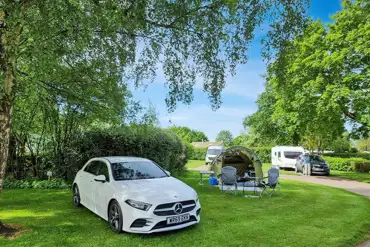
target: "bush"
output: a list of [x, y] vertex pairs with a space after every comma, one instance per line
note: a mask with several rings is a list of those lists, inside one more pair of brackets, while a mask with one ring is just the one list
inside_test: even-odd
[[63, 180], [61, 179], [43, 180], [34, 180], [30, 179], [22, 180], [18, 180], [10, 178], [6, 178], [4, 181], [4, 188], [9, 189], [67, 189], [71, 188], [71, 185], [67, 183]]
[[271, 161], [271, 147], [257, 147], [253, 148], [249, 148], [251, 149], [255, 152], [262, 163], [270, 163]]
[[370, 161], [360, 158], [343, 158], [333, 157], [323, 156], [323, 158], [329, 165], [331, 170], [346, 171], [368, 172], [370, 168]]
[[115, 156], [135, 156], [147, 158], [153, 160], [163, 168], [173, 173], [182, 171], [187, 161], [187, 146], [173, 132], [150, 126], [132, 126], [130, 127], [124, 127], [117, 129], [113, 129], [109, 131], [93, 131], [84, 133], [77, 137], [67, 149], [64, 166], [59, 168], [56, 174], [61, 174], [70, 181], [73, 179], [76, 173], [89, 159], [94, 157]]
[[370, 160], [370, 153], [326, 153], [323, 155], [332, 157], [349, 158], [362, 158], [368, 160]]
[[[271, 147], [254, 147], [256, 148], [245, 147], [254, 151], [255, 152], [262, 163], [270, 163], [271, 161]], [[206, 155], [207, 149], [208, 148], [195, 148], [191, 146], [192, 147], [188, 148], [188, 159], [193, 160], [204, 160]], [[227, 146], [226, 149], [228, 148]]]
[[205, 158], [207, 151], [208, 148], [195, 148], [190, 145], [191, 147], [192, 148], [188, 148], [188, 159], [193, 160], [205, 160]]

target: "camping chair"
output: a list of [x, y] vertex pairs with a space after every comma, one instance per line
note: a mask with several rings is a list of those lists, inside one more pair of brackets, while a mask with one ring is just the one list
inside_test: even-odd
[[[221, 182], [222, 180], [221, 187], [221, 192], [224, 194], [228, 193], [226, 192], [230, 192], [234, 195], [236, 195], [237, 185], [237, 169], [233, 167], [229, 166], [226, 166], [221, 169]], [[233, 186], [236, 189], [234, 190], [233, 191]], [[225, 186], [225, 191], [224, 189]]]
[[270, 168], [268, 171], [267, 181], [261, 181], [261, 185], [263, 188], [261, 195], [261, 197], [264, 192], [266, 192], [270, 198], [272, 195], [276, 190], [277, 188], [280, 192], [279, 177], [279, 169], [275, 168]]

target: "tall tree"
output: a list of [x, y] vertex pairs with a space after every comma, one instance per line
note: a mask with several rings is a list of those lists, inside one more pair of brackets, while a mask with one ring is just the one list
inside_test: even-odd
[[231, 145], [233, 141], [233, 137], [231, 132], [227, 130], [223, 130], [219, 132], [216, 138], [216, 141], [221, 141], [225, 144], [223, 145], [229, 146]]
[[204, 132], [195, 130], [193, 130], [187, 127], [175, 126], [174, 127], [170, 127], [170, 130], [174, 132], [185, 142], [191, 144], [189, 143], [196, 142], [204, 142], [208, 141], [208, 137], [206, 136]]
[[178, 101], [190, 103], [192, 99], [192, 90], [197, 76], [203, 78], [204, 91], [208, 93], [213, 107], [217, 108], [221, 102], [220, 93], [224, 86], [227, 71], [234, 73], [236, 65], [247, 61], [247, 50], [254, 35], [254, 29], [268, 17], [272, 26], [265, 43], [274, 50], [279, 49], [286, 39], [290, 39], [304, 22], [305, 5], [307, 1], [263, 0], [259, 1], [245, 0], [234, 1], [224, 0], [201, 1], [135, 0], [99, 0], [46, 0], [42, 1], [24, 0], [0, 0], [0, 56], [1, 78], [0, 107], [0, 190], [1, 190], [7, 162], [9, 141], [11, 130], [13, 105], [17, 98], [17, 92], [29, 84], [59, 92], [56, 101], [64, 98], [89, 99], [85, 107], [117, 105], [122, 98], [128, 79], [135, 79], [136, 86], [140, 86], [144, 78], [154, 79], [158, 63], [162, 64], [169, 92], [166, 102], [171, 111]]
[[370, 75], [370, 54], [369, 50], [370, 42], [369, 24], [370, 2], [366, 0], [358, 0], [356, 1], [343, 1], [343, 9], [333, 16], [334, 22], [326, 27], [319, 21], [310, 23], [303, 32], [290, 41], [284, 43], [284, 47], [278, 52], [276, 60], [268, 66], [266, 81], [266, 93], [262, 94], [258, 101], [259, 109], [257, 113], [246, 119], [246, 124], [265, 134], [276, 138], [282, 133], [286, 133], [293, 145], [310, 139], [314, 136], [326, 143], [330, 140], [334, 140], [342, 134], [346, 123], [352, 125], [352, 136], [367, 136], [370, 130]]

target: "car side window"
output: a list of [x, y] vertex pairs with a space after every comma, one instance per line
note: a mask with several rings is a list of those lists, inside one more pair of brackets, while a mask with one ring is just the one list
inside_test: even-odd
[[103, 162], [99, 162], [99, 172], [98, 172], [99, 174], [97, 175], [103, 175], [105, 176], [107, 181], [109, 182], [109, 173], [107, 165]]
[[84, 171], [94, 175], [97, 175], [99, 166], [99, 162], [97, 161], [93, 161], [91, 162], [85, 167]]

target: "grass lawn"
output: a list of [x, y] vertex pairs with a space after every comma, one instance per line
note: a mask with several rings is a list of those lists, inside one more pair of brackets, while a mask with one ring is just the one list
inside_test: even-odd
[[188, 160], [187, 165], [186, 163], [186, 168], [195, 168], [200, 166], [205, 165], [205, 160]]
[[[284, 170], [280, 169], [279, 172], [281, 174], [297, 175], [300, 175], [296, 173], [295, 174], [294, 170]], [[271, 163], [263, 163], [263, 173], [267, 175], [268, 170], [271, 168]]]
[[[188, 163], [186, 165], [187, 168], [195, 168], [200, 166], [205, 165], [205, 161], [203, 160], [188, 160]], [[266, 174], [267, 174], [268, 169], [271, 168], [271, 164], [269, 163], [263, 163], [263, 173]], [[295, 171], [290, 171], [280, 170], [280, 173], [282, 174], [299, 175], [294, 172]]]
[[9, 224], [25, 225], [25, 234], [15, 239], [8, 239], [0, 238], [0, 247], [31, 246], [193, 246], [331, 246], [336, 247], [343, 246], [352, 246], [366, 239], [369, 230], [370, 218], [370, 200], [354, 194], [333, 188], [310, 184], [290, 181], [281, 181], [282, 192], [270, 198], [266, 197], [259, 199], [244, 198], [241, 194], [235, 197], [231, 195], [221, 195], [219, 189], [198, 185], [198, 173], [188, 171], [180, 178], [198, 191], [202, 206], [202, 218], [200, 224], [190, 228], [174, 232], [146, 236], [122, 233], [118, 235], [111, 232], [106, 222], [84, 208], [73, 208], [71, 200], [71, 192], [59, 190], [5, 190], [0, 199], [0, 219]]
[[332, 170], [331, 172], [331, 176], [336, 176], [352, 180], [356, 180], [362, 182], [370, 183], [370, 173], [351, 172], [340, 171], [336, 171]]

